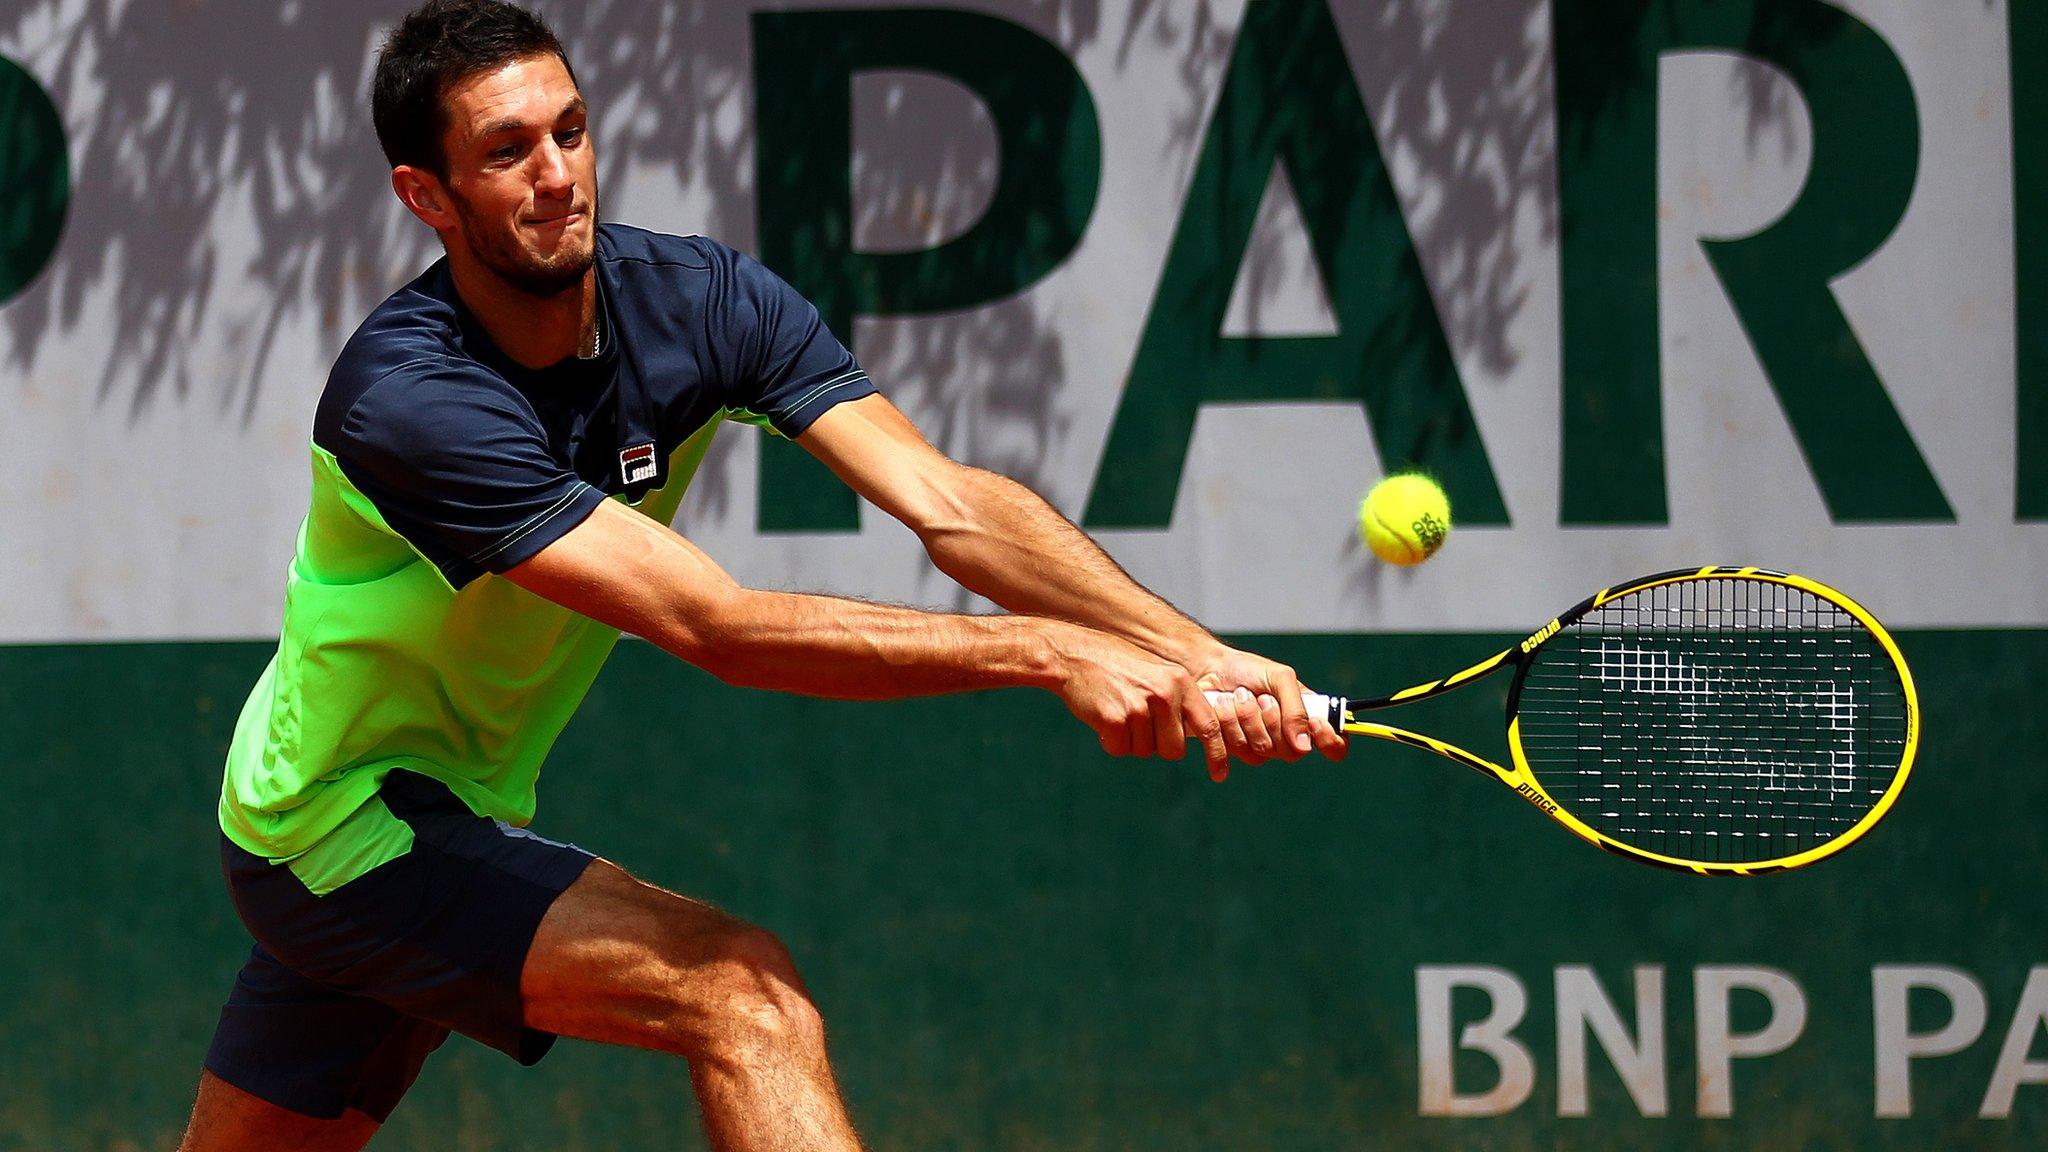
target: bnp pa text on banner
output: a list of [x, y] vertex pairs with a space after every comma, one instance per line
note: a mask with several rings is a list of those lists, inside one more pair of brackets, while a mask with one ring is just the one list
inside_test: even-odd
[[[1801, 1047], [1828, 1048], [1820, 1057], [1836, 1067], [1845, 1064], [1844, 1044], [1870, 1043], [1873, 1115], [1884, 1120], [1915, 1117], [1914, 1069], [1952, 1058], [1980, 1073], [1996, 1035], [1995, 1057], [1975, 1090], [1977, 1119], [2001, 1120], [2012, 1116], [2023, 1085], [2048, 1085], [2048, 1058], [2029, 1058], [2038, 1034], [2048, 1027], [2048, 965], [2033, 965], [2019, 990], [1992, 988], [1968, 969], [1937, 964], [1871, 966], [1862, 1019], [1828, 1017], [1839, 1029], [1820, 1029], [1801, 979], [1779, 968], [1751, 965], [1698, 965], [1691, 970], [1694, 1115], [1705, 1118], [1732, 1117], [1737, 1110], [1736, 1061], [1799, 1060]], [[1419, 965], [1415, 968], [1419, 1114], [1440, 1117], [1501, 1116], [1531, 1105], [1539, 1070], [1539, 1030], [1531, 1025], [1531, 983], [1510, 969], [1487, 965]], [[1632, 968], [1633, 1028], [1592, 966], [1560, 963], [1551, 971], [1557, 1116], [1589, 1115], [1589, 1036], [1611, 1066], [1639, 1116], [1670, 1115], [1671, 1021], [1665, 966], [1643, 965]], [[2001, 1028], [1991, 1028], [1993, 1002], [2013, 1003]]]

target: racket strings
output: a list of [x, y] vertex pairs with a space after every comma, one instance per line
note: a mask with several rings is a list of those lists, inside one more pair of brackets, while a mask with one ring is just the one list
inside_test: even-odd
[[1624, 595], [1584, 615], [1539, 650], [1524, 677], [1518, 711], [1522, 752], [1539, 784], [1574, 816], [1605, 835], [1662, 855], [1705, 862], [1740, 863], [1782, 858], [1820, 846], [1850, 830], [1884, 796], [1904, 756], [1907, 723], [1904, 687], [1890, 654], [1853, 614], [1813, 592], [1775, 582], [1722, 577], [1661, 585]]

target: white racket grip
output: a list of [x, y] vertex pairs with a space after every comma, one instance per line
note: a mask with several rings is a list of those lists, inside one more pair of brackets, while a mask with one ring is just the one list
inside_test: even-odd
[[[1342, 731], [1342, 713], [1346, 703], [1345, 698], [1326, 696], [1322, 694], [1304, 690], [1302, 694], [1304, 709], [1310, 716], [1320, 718], [1333, 730]], [[1236, 709], [1233, 693], [1220, 690], [1209, 690], [1204, 693], [1214, 709]]]

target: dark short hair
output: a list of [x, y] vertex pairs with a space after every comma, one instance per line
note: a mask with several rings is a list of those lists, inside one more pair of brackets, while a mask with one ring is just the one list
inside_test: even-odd
[[446, 157], [442, 145], [449, 123], [443, 98], [450, 87], [471, 76], [535, 55], [553, 54], [574, 74], [560, 41], [537, 15], [502, 0], [428, 0], [406, 15], [387, 37], [379, 53], [372, 86], [372, 118], [380, 145], [391, 166], [416, 166], [446, 177]]

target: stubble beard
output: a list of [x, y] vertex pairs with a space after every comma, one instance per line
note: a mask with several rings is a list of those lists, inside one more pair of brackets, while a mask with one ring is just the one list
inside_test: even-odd
[[474, 212], [467, 200], [450, 188], [451, 197], [464, 227], [465, 237], [479, 262], [513, 289], [537, 299], [552, 300], [577, 287], [594, 264], [596, 226], [599, 219], [597, 197], [593, 194], [588, 212], [591, 224], [591, 244], [578, 250], [560, 250], [552, 257], [539, 257], [521, 248], [511, 232], [493, 229]]

